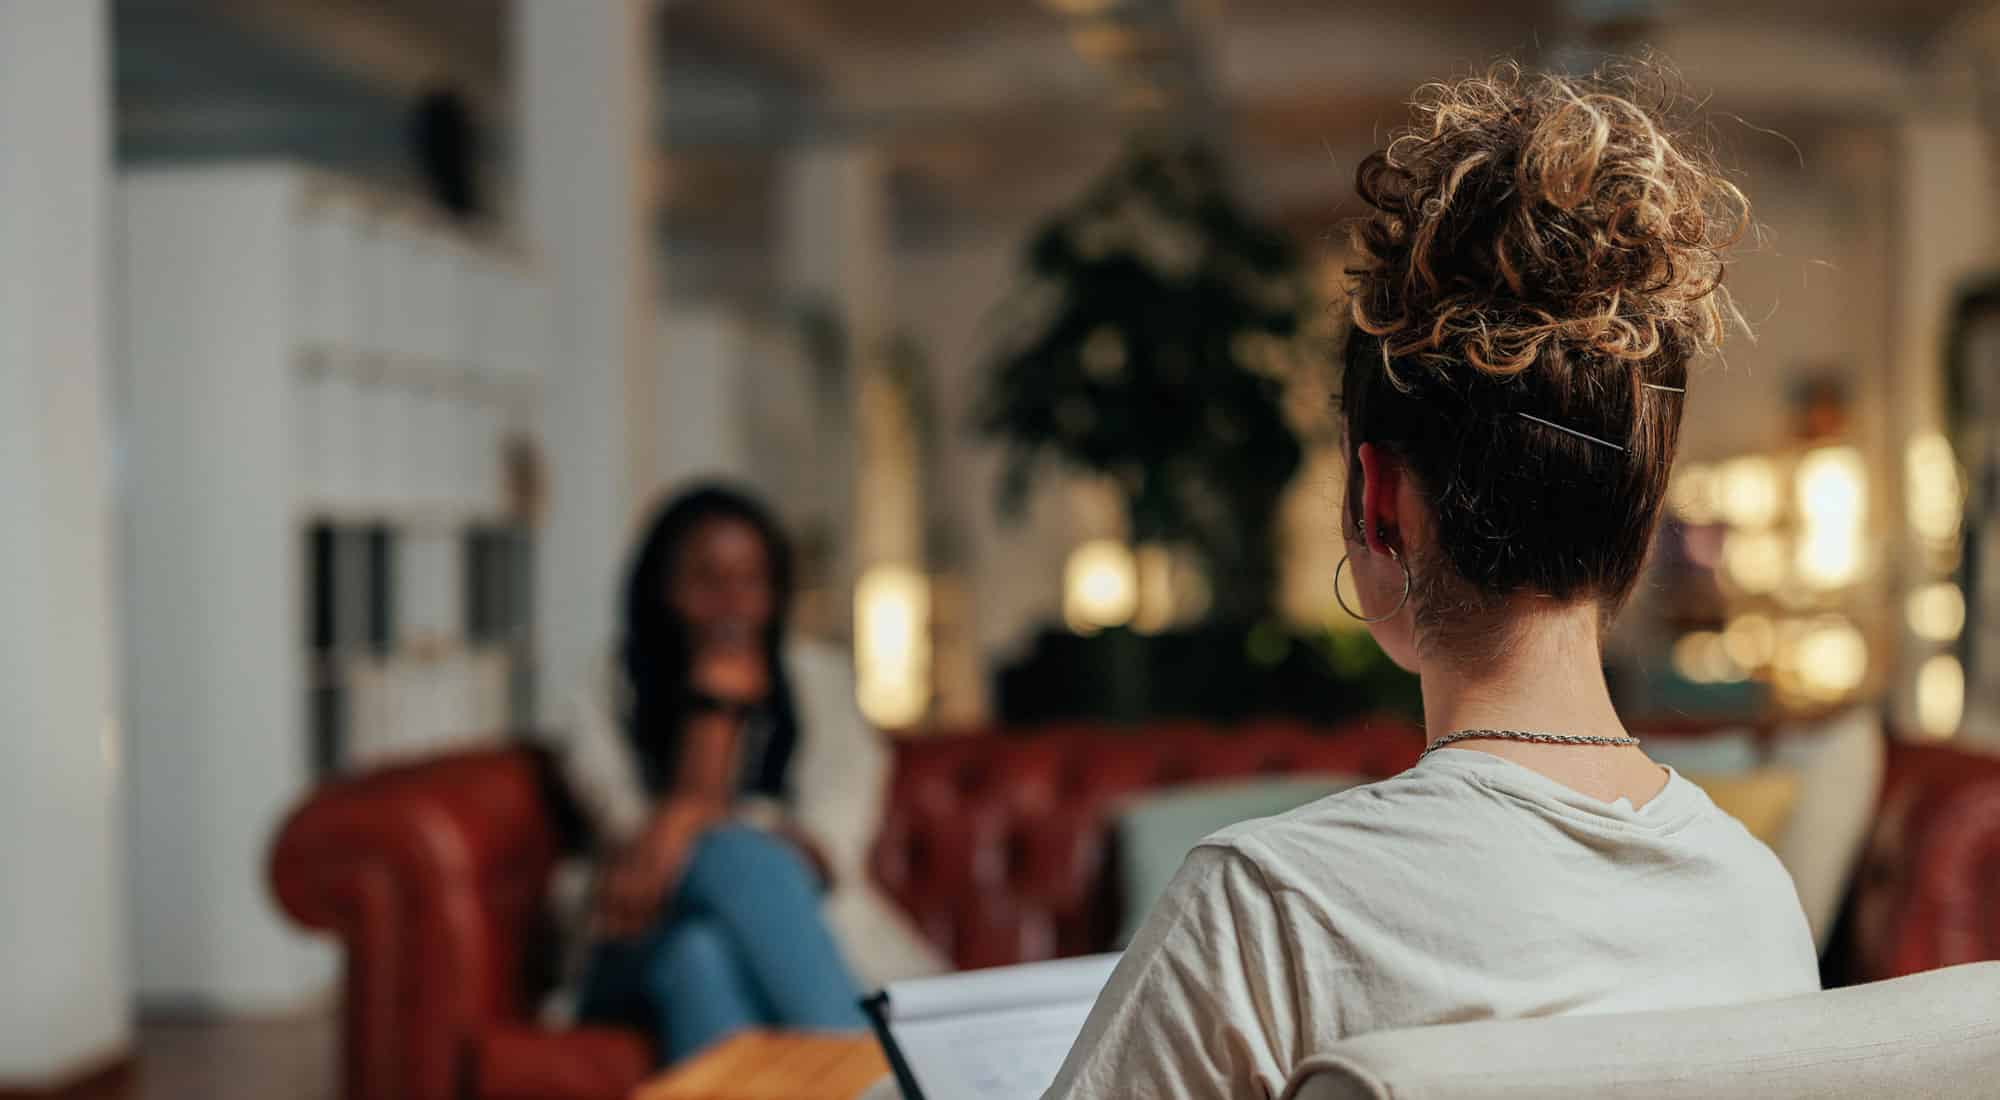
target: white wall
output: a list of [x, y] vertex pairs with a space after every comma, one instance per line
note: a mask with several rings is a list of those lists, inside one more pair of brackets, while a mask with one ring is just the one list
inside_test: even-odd
[[0, 252], [0, 747], [0, 1024], [0, 1087], [50, 1086], [120, 1054], [130, 1041], [117, 690], [107, 455], [105, 342], [108, 102], [105, 5], [99, 0], [10, 0], [0, 6], [0, 151]]
[[669, 491], [691, 479], [709, 477], [743, 480], [750, 476], [750, 451], [745, 430], [745, 391], [755, 366], [750, 361], [750, 336], [742, 319], [722, 305], [677, 308], [663, 317], [658, 345], [665, 372], [659, 391], [655, 447], [660, 460], [661, 491]]
[[[1747, 163], [1741, 182], [1760, 230], [1737, 247], [1725, 282], [1754, 335], [1732, 331], [1726, 336], [1721, 357], [1694, 366], [1685, 408], [1681, 454], [1685, 460], [1704, 460], [1772, 450], [1791, 437], [1794, 388], [1806, 378], [1825, 375], [1847, 380], [1852, 397], [1867, 393], [1867, 379], [1884, 369], [1881, 307], [1891, 277], [1870, 254], [1872, 223], [1887, 213], [1868, 206], [1864, 187], [1842, 175], [1848, 166], [1817, 146], [1805, 149], [1806, 167], [1769, 160]], [[1857, 419], [1872, 411], [1856, 408]]]

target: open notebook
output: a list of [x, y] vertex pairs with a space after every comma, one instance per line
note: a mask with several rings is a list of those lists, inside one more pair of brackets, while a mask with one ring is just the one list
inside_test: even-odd
[[1049, 1087], [1120, 955], [1108, 954], [988, 969], [894, 983], [863, 1002], [906, 1100], [1035, 1100]]

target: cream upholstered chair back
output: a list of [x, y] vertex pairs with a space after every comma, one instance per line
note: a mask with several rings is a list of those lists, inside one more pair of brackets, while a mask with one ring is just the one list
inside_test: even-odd
[[1951, 1100], [2000, 1097], [2000, 962], [1985, 961], [1867, 985], [1758, 1003], [1709, 1009], [1474, 1022], [1376, 1033], [1341, 1042], [1301, 1066], [1283, 1095], [1284, 1100], [1567, 1100], [1586, 1097], [1625, 1100], [1873, 1100], [1884, 1098]]

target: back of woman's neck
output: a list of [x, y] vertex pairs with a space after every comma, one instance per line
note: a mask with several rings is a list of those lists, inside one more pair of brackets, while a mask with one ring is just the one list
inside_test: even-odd
[[1487, 728], [1609, 736], [1621, 735], [1622, 727], [1605, 682], [1595, 605], [1584, 604], [1539, 608], [1500, 623], [1483, 635], [1494, 644], [1476, 647], [1461, 641], [1451, 646], [1437, 646], [1420, 658], [1426, 732], [1430, 740], [1464, 729]]
[[[1595, 606], [1535, 608], [1527, 616], [1502, 624], [1487, 636], [1505, 641], [1484, 652], [1437, 653], [1424, 656], [1421, 667], [1427, 743], [1463, 730], [1492, 729], [1609, 737], [1625, 736], [1626, 731], [1614, 708], [1603, 673]], [[1603, 802], [1625, 797], [1633, 807], [1643, 806], [1664, 787], [1668, 775], [1636, 747], [1556, 745], [1505, 740], [1466, 740], [1462, 746], [1507, 759]]]

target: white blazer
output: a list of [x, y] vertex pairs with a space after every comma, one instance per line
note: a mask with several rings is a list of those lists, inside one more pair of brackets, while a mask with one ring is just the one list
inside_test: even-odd
[[[788, 818], [820, 844], [834, 882], [821, 910], [855, 977], [865, 986], [946, 970], [945, 960], [870, 880], [869, 857], [880, 823], [891, 763], [889, 748], [858, 711], [851, 668], [840, 652], [821, 644], [794, 640], [782, 653], [799, 723], [798, 739], [787, 773], [793, 803], [788, 807], [766, 798], [744, 799], [738, 817], [764, 828]], [[636, 835], [649, 818], [653, 805], [621, 721], [622, 678], [606, 671], [575, 699], [572, 723], [553, 743], [563, 776], [603, 846], [614, 846]], [[559, 906], [580, 942], [589, 900], [589, 873], [572, 869], [558, 876]]]

